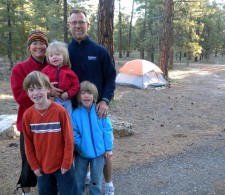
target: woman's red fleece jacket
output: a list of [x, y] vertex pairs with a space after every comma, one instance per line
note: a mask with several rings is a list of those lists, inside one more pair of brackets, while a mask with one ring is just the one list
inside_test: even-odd
[[22, 118], [24, 113], [29, 107], [33, 105], [33, 103], [30, 99], [26, 93], [23, 89], [23, 82], [25, 78], [30, 72], [35, 71], [41, 71], [46, 65], [39, 62], [38, 62], [31, 57], [26, 60], [26, 61], [18, 63], [13, 67], [10, 79], [11, 83], [11, 87], [13, 95], [16, 101], [19, 105], [18, 109], [17, 122], [17, 130], [21, 132], [22, 132]]

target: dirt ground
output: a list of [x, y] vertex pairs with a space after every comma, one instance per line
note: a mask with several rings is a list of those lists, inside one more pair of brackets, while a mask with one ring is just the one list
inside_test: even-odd
[[[169, 76], [171, 80], [170, 87], [166, 88], [159, 88], [143, 90], [125, 86], [117, 86], [114, 99], [110, 105], [110, 114], [133, 124], [134, 135], [125, 137], [115, 137], [114, 150], [113, 162], [115, 170], [123, 170], [129, 168], [129, 166], [150, 162], [160, 157], [174, 155], [184, 150], [193, 145], [200, 145], [198, 137], [210, 136], [217, 135], [225, 131], [224, 110], [225, 90], [225, 65], [217, 64], [199, 64], [197, 63], [188, 65], [184, 64], [175, 65], [173, 70], [169, 71]], [[17, 136], [16, 138], [0, 139], [0, 151], [1, 155], [0, 162], [0, 195], [11, 195], [15, 189], [15, 186], [19, 176], [20, 166], [19, 141]], [[17, 110], [17, 106], [12, 97], [9, 82], [5, 81], [1, 81], [0, 86], [0, 114], [15, 114]], [[34, 188], [34, 194], [36, 193]], [[115, 194], [120, 195], [120, 193]]]

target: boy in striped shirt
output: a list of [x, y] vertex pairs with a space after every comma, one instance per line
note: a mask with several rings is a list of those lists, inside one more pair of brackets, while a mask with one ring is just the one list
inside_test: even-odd
[[38, 71], [32, 71], [25, 79], [23, 85], [24, 90], [26, 91], [29, 97], [35, 104], [28, 109], [27, 109], [23, 116], [23, 124], [25, 144], [25, 150], [29, 164], [37, 177], [39, 195], [50, 194], [57, 194], [57, 188], [58, 188], [60, 195], [72, 195], [76, 194], [75, 176], [73, 164], [73, 159], [74, 143], [73, 132], [69, 116], [64, 108], [60, 105], [48, 99], [48, 94], [51, 89], [51, 85], [47, 76]]

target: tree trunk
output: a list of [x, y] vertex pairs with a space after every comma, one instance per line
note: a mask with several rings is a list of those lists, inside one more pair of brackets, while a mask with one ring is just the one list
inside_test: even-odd
[[171, 29], [171, 24], [170, 20], [172, 20], [172, 16], [173, 10], [172, 11], [173, 5], [173, 0], [165, 0], [164, 7], [165, 7], [164, 14], [163, 31], [161, 43], [160, 61], [160, 67], [164, 74], [164, 77], [167, 78], [168, 78], [168, 69], [169, 51], [170, 47]]
[[13, 66], [12, 51], [12, 24], [10, 14], [11, 12], [10, 7], [10, 3], [8, 3], [7, 6], [7, 10], [8, 16], [7, 20], [8, 30], [8, 39], [7, 43], [8, 41], [7, 48], [7, 55], [10, 62], [10, 68], [14, 67]]
[[129, 27], [128, 42], [128, 48], [127, 52], [126, 57], [130, 57], [129, 56], [131, 49], [131, 39], [132, 25], [133, 16], [134, 4], [134, 0], [133, 0], [132, 5], [132, 9], [130, 23]]
[[154, 48], [153, 43], [150, 48], [150, 61], [154, 63]]
[[64, 29], [63, 28], [64, 31], [64, 42], [67, 43], [69, 42], [68, 37], [68, 33], [67, 18], [67, 0], [64, 0], [64, 5], [63, 3], [64, 7], [64, 27], [63, 25]]
[[191, 65], [190, 64], [191, 57], [191, 53], [189, 52], [187, 52], [187, 57], [186, 55], [187, 61], [187, 66]]
[[118, 46], [119, 54], [119, 58], [122, 58], [122, 23], [121, 8], [121, 0], [119, 0], [119, 42]]
[[113, 24], [114, 16], [114, 0], [99, 0], [98, 19], [98, 40], [99, 44], [103, 45], [107, 49], [114, 64], [115, 64], [114, 57], [113, 38], [113, 32], [114, 28]]
[[143, 49], [141, 49], [140, 52], [140, 58], [143, 59], [144, 59], [144, 54], [145, 50]]
[[173, 69], [173, 61], [174, 51], [173, 44], [174, 40], [173, 36], [174, 38], [173, 33], [173, 24], [174, 14], [173, 16], [174, 8], [174, 4], [172, 4], [171, 7], [171, 17], [169, 21], [170, 23], [170, 33], [169, 37], [170, 35], [169, 50], [169, 59], [168, 64], [169, 62], [168, 67], [168, 69]]
[[171, 47], [169, 54], [169, 62], [168, 69], [173, 69], [173, 61], [174, 51]]
[[143, 59], [145, 58], [145, 46], [146, 30], [146, 19], [147, 13], [146, 8], [147, 10], [146, 6], [147, 8], [147, 0], [145, 0], [145, 10], [144, 8], [145, 13], [144, 14], [143, 27], [140, 34], [141, 45], [140, 48], [140, 58]]

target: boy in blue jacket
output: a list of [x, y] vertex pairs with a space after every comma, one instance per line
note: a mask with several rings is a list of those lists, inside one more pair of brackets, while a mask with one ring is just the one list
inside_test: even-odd
[[78, 99], [79, 107], [73, 111], [71, 118], [74, 134], [74, 138], [76, 151], [75, 160], [75, 172], [78, 195], [84, 195], [85, 186], [86, 168], [90, 162], [91, 175], [90, 189], [90, 195], [101, 195], [102, 178], [102, 174], [105, 162], [105, 158], [110, 158], [112, 155], [113, 139], [112, 126], [110, 121], [108, 117], [103, 118], [99, 118], [96, 112], [96, 104], [98, 96], [98, 92], [95, 85], [88, 81], [83, 81], [80, 85], [80, 89], [77, 97]]

